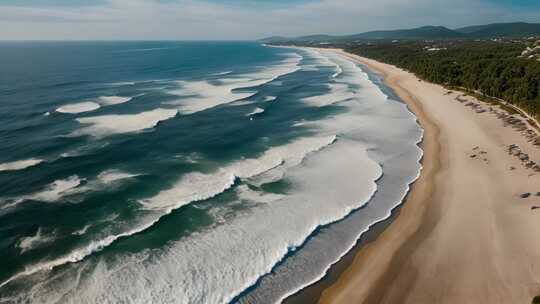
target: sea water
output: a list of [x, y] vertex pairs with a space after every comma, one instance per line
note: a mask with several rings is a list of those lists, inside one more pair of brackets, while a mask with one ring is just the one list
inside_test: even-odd
[[381, 79], [343, 56], [330, 51], [270, 47], [250, 42], [1, 42], [0, 47], [2, 74], [0, 81], [0, 302], [67, 303], [167, 302], [184, 303], [270, 303], [279, 301], [323, 277], [329, 266], [336, 262], [371, 225], [390, 216], [390, 210], [401, 203], [411, 182], [419, 175], [422, 152], [417, 146], [423, 132], [406, 106], [381, 83]]

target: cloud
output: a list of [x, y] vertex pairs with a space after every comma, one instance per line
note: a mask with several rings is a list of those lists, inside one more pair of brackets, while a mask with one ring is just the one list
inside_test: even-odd
[[83, 6], [34, 7], [0, 6], [0, 39], [251, 39], [269, 35], [300, 35], [316, 33], [326, 33], [335, 34], [354, 33], [376, 29], [386, 29], [427, 25], [443, 25], [452, 27], [489, 22], [512, 21], [520, 19], [527, 20], [534, 20], [534, 14], [516, 8], [502, 7], [485, 0], [319, 0], [275, 6], [263, 5], [241, 5], [241, 3], [186, 0], [108, 0], [101, 4]]

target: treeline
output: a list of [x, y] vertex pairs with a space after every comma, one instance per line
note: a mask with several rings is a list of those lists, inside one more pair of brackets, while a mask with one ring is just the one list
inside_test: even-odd
[[[448, 41], [440, 43], [435, 46], [420, 42], [411, 42], [362, 44], [343, 46], [347, 51], [400, 67], [412, 72], [428, 81], [449, 86], [462, 87], [475, 91], [480, 91], [484, 94], [502, 99], [520, 107], [536, 117], [540, 117], [540, 62], [535, 60], [517, 58], [526, 47], [524, 43], [478, 42], [474, 41], [454, 42]], [[430, 48], [435, 47], [441, 50], [428, 51], [426, 47]]]

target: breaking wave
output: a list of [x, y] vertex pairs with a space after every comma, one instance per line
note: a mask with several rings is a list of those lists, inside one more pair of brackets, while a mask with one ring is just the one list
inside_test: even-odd
[[92, 102], [80, 102], [82, 103], [77, 103], [66, 105], [63, 106], [56, 109], [56, 112], [68, 114], [76, 114], [93, 111], [98, 109], [101, 107], [98, 103]]
[[35, 166], [43, 162], [43, 160], [42, 159], [38, 159], [32, 158], [33, 159], [22, 160], [0, 164], [0, 171], [13, 171], [20, 170]]

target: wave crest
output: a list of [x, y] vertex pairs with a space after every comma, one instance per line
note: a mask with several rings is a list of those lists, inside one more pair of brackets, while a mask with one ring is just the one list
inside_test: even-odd
[[68, 114], [76, 114], [93, 111], [98, 109], [101, 107], [98, 103], [87, 101], [89, 102], [83, 102], [66, 105], [63, 106], [56, 109], [56, 112]]
[[33, 159], [22, 160], [0, 164], [0, 171], [13, 171], [25, 169], [30, 167], [35, 166], [43, 162], [43, 160], [41, 159], [31, 158]]

